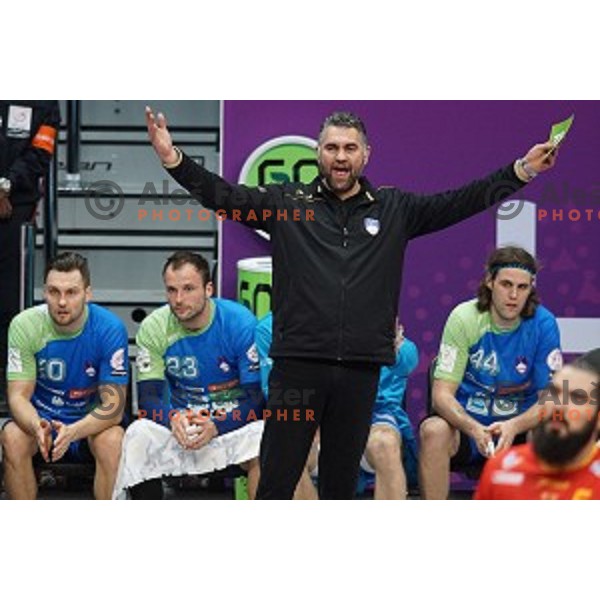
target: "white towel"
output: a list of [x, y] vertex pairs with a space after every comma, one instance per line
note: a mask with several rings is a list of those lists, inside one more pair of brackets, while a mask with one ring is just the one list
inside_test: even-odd
[[260, 443], [265, 421], [254, 421], [232, 432], [216, 437], [207, 445], [197, 450], [187, 450], [182, 447], [168, 428], [146, 419], [140, 419], [129, 426], [124, 437], [120, 463], [112, 499], [126, 499], [126, 489], [145, 481], [166, 476], [199, 475], [221, 470], [231, 465], [238, 465], [259, 456]]

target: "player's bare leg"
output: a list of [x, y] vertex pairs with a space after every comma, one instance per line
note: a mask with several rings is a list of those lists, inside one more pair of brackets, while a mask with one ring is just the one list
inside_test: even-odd
[[435, 416], [427, 419], [421, 424], [420, 434], [419, 476], [421, 497], [425, 499], [438, 500], [448, 499], [449, 491], [450, 465], [451, 458], [458, 452], [460, 440], [459, 432], [441, 418]]
[[366, 450], [366, 459], [376, 472], [374, 499], [379, 500], [405, 500], [407, 495], [407, 486], [406, 477], [402, 463], [401, 444], [401, 435], [394, 429], [388, 426], [376, 425], [371, 428]]
[[1, 433], [1, 438], [3, 450], [4, 470], [4, 483], [9, 499], [35, 499], [37, 495], [37, 484], [33, 467], [33, 457], [38, 451], [37, 441], [24, 431], [14, 422], [9, 422]]
[[113, 426], [87, 439], [96, 463], [96, 468], [94, 482], [94, 495], [97, 500], [107, 500], [111, 499], [118, 469], [124, 432], [120, 426]]

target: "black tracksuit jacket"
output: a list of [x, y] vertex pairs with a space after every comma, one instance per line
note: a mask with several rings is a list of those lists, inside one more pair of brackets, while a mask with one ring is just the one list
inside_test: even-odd
[[405, 247], [409, 240], [448, 227], [482, 211], [513, 193], [524, 185], [516, 176], [512, 164], [483, 179], [456, 190], [432, 195], [418, 195], [391, 188], [374, 189], [366, 179], [361, 179], [361, 191], [354, 197], [342, 202], [317, 179], [310, 184], [293, 183], [277, 184], [254, 188], [230, 184], [183, 155], [183, 163], [168, 172], [205, 207], [215, 210], [216, 214], [271, 233], [273, 265], [273, 336], [271, 356], [340, 361], [358, 361], [392, 365], [395, 361], [394, 338]]

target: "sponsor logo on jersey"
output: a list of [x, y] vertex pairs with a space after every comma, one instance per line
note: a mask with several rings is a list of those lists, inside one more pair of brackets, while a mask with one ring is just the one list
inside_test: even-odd
[[249, 361], [254, 364], [258, 364], [259, 362], [259, 357], [256, 344], [252, 344], [248, 350], [247, 349], [246, 355]]
[[110, 365], [113, 371], [112, 374], [115, 375], [121, 375], [125, 373], [125, 349], [121, 348], [114, 352], [110, 360]]
[[547, 364], [551, 371], [556, 372], [562, 369], [563, 363], [563, 359], [562, 354], [559, 348], [556, 348], [548, 355], [547, 360]]
[[526, 358], [527, 357], [522, 356], [518, 357], [517, 357], [516, 361], [515, 370], [521, 375], [523, 375], [527, 372], [528, 368], [528, 362]]
[[145, 374], [151, 372], [151, 360], [149, 350], [143, 347], [140, 347], [136, 358], [136, 366], [140, 373]]
[[87, 362], [85, 370], [86, 375], [90, 377], [91, 378], [95, 377], [97, 372], [93, 365]]
[[217, 384], [212, 384], [207, 387], [209, 393], [213, 393], [223, 391], [231, 390], [235, 388], [240, 385], [240, 380], [236, 378], [236, 379], [231, 380]]
[[97, 390], [96, 386], [88, 388], [74, 388], [69, 391], [69, 399], [77, 400], [94, 394]]
[[231, 413], [235, 409], [239, 408], [239, 402], [234, 399], [232, 400], [213, 400], [213, 413]]
[[506, 470], [510, 470], [522, 462], [522, 460], [519, 456], [517, 452], [511, 451], [503, 458], [502, 463], [502, 468]]
[[63, 407], [65, 404], [64, 400], [59, 396], [56, 396], [56, 395], [52, 397], [51, 402], [53, 406], [59, 407]]
[[228, 373], [231, 371], [231, 367], [224, 357], [219, 357], [218, 360], [218, 365], [220, 370], [224, 373]]
[[8, 352], [7, 373], [20, 373], [23, 371], [23, 367], [21, 355], [19, 348], [9, 348]]
[[520, 472], [499, 471], [495, 471], [492, 475], [491, 479], [493, 484], [505, 485], [518, 487], [524, 483], [525, 477], [524, 473]]
[[490, 398], [485, 398], [470, 396], [466, 404], [466, 410], [471, 413], [476, 414], [483, 416], [487, 416], [489, 413]]
[[454, 370], [458, 352], [457, 348], [446, 343], [442, 343], [440, 348], [440, 352], [438, 360], [438, 368], [445, 372], [451, 372]]
[[518, 403], [515, 399], [496, 398], [493, 403], [492, 410], [492, 416], [504, 417], [502, 418], [518, 413]]

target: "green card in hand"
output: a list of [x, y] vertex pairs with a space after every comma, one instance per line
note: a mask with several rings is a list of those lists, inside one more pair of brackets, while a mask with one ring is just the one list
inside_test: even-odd
[[568, 132], [571, 127], [574, 120], [574, 114], [567, 119], [559, 123], [552, 126], [549, 142], [553, 144], [556, 148], [562, 143]]

